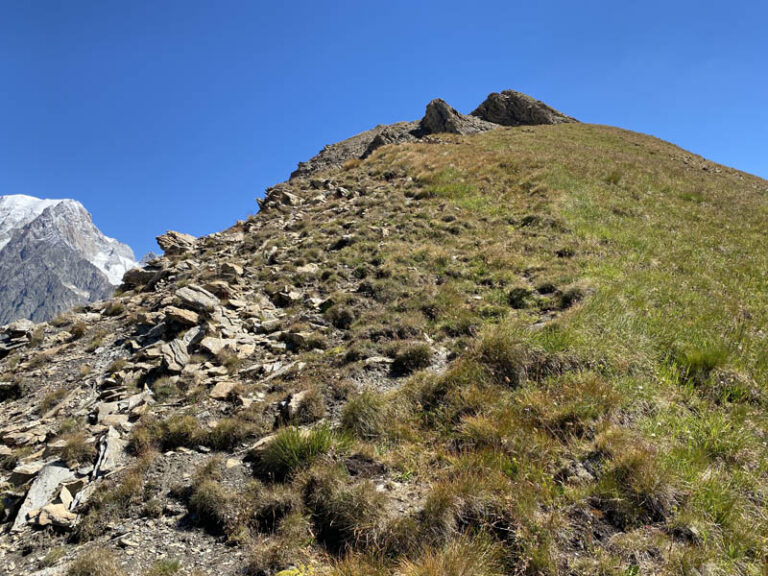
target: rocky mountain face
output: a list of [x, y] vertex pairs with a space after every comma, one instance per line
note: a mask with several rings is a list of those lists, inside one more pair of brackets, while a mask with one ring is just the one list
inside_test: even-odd
[[0, 196], [0, 325], [21, 318], [37, 321], [48, 320], [77, 305], [109, 298], [120, 281], [125, 271], [137, 265], [130, 247], [103, 235], [93, 223], [89, 214], [80, 203], [72, 200], [44, 200], [22, 195]]
[[312, 170], [268, 190], [259, 214], [203, 239], [172, 231], [158, 238], [163, 255], [127, 272], [118, 295], [44, 323], [16, 322], [0, 329], [0, 574], [78, 575], [183, 574], [239, 575], [464, 574], [759, 574], [765, 555], [766, 376], [765, 335], [768, 307], [756, 288], [764, 284], [768, 182], [707, 161], [651, 137], [552, 117], [543, 125], [501, 126], [500, 108], [511, 102], [508, 122], [521, 122], [520, 97], [503, 92], [490, 117], [464, 116], [437, 100], [421, 122], [377, 128], [324, 151], [300, 170]]

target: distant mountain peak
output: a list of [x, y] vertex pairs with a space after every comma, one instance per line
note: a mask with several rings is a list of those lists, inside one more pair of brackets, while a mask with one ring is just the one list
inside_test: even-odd
[[75, 305], [109, 297], [120, 283], [125, 272], [138, 265], [130, 247], [104, 235], [93, 223], [90, 214], [80, 202], [70, 199], [41, 199], [25, 195], [0, 196], [0, 324], [18, 318], [30, 318], [37, 321], [45, 320]]

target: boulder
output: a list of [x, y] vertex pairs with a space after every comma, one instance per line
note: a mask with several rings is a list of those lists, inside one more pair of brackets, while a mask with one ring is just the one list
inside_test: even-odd
[[122, 281], [122, 289], [130, 289], [149, 284], [158, 275], [157, 271], [136, 267], [125, 272]]
[[236, 350], [236, 341], [234, 340], [211, 337], [204, 337], [199, 344], [200, 348], [215, 356], [219, 354], [222, 350], [227, 349], [234, 351]]
[[221, 270], [222, 275], [229, 278], [235, 278], [243, 275], [244, 271], [242, 267], [236, 264], [232, 263], [223, 263]]
[[36, 325], [32, 321], [25, 319], [20, 319], [9, 324], [6, 328], [6, 333], [15, 338], [15, 337], [28, 336], [34, 331]]

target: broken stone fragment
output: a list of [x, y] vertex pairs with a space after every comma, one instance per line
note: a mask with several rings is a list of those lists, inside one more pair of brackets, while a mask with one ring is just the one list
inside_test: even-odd
[[214, 399], [221, 400], [226, 400], [232, 393], [237, 387], [237, 383], [229, 381], [221, 381], [216, 384], [210, 393], [210, 397]]
[[36, 476], [45, 465], [45, 462], [41, 461], [34, 461], [32, 462], [24, 463], [17, 466], [12, 471], [9, 481], [11, 484], [19, 486], [24, 484]]
[[96, 464], [92, 473], [92, 478], [105, 475], [121, 468], [126, 458], [125, 448], [127, 445], [127, 441], [123, 440], [120, 435], [114, 428], [110, 427], [105, 435], [99, 440], [99, 455]]
[[224, 263], [221, 268], [221, 272], [223, 276], [233, 278], [242, 276], [244, 271], [242, 267], [236, 264], [232, 263]]
[[179, 255], [190, 251], [194, 248], [196, 239], [194, 236], [187, 234], [174, 231], [169, 231], [164, 234], [156, 238], [157, 243], [166, 255]]
[[187, 346], [180, 339], [176, 339], [169, 343], [163, 344], [160, 350], [162, 355], [164, 368], [170, 372], [180, 373], [183, 369], [190, 359], [189, 355], [187, 351]]
[[203, 312], [207, 313], [213, 311], [219, 304], [219, 300], [215, 295], [201, 287], [195, 285], [191, 285], [180, 288], [175, 294], [176, 298], [179, 302], [181, 307], [190, 308], [199, 312]]
[[200, 319], [199, 314], [193, 311], [173, 306], [170, 306], [164, 309], [165, 317], [166, 321], [176, 322], [178, 324], [185, 326], [195, 326], [199, 324]]
[[30, 517], [38, 526], [46, 526], [50, 525], [63, 528], [72, 528], [77, 520], [77, 515], [69, 510], [67, 506], [61, 502], [57, 504], [47, 504], [40, 509], [35, 518]]

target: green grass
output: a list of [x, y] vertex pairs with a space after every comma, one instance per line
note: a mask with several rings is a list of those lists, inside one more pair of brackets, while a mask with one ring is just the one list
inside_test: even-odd
[[289, 427], [279, 432], [275, 438], [271, 440], [257, 456], [258, 467], [262, 474], [279, 479], [283, 479], [295, 471], [308, 466], [319, 457], [329, 452], [337, 441], [337, 435], [327, 426], [320, 426], [308, 431], [304, 431], [295, 427]]

